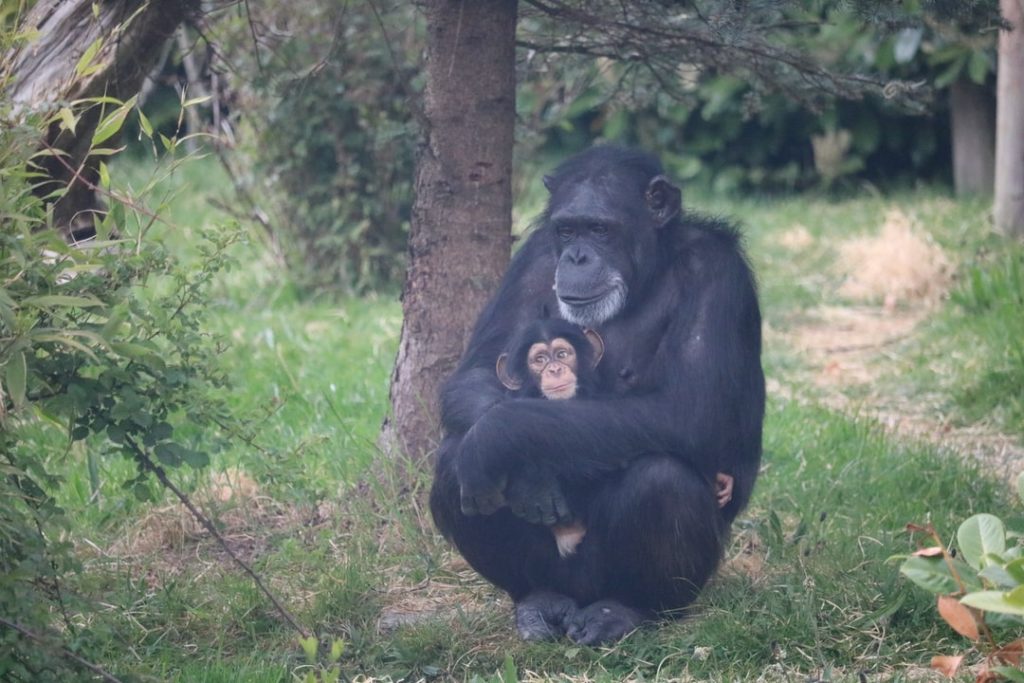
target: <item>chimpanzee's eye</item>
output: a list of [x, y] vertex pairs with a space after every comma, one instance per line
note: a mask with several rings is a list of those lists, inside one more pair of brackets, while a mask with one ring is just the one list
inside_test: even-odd
[[556, 354], [556, 358], [559, 360], [563, 360], [567, 358], [569, 354], [566, 350], [562, 349], [560, 349]]
[[568, 240], [573, 238], [575, 234], [575, 230], [570, 226], [565, 225], [561, 225], [556, 228], [556, 233], [560, 239], [564, 240]]
[[600, 237], [606, 236], [609, 232], [607, 226], [603, 224], [594, 224], [590, 226], [590, 230], [593, 235]]

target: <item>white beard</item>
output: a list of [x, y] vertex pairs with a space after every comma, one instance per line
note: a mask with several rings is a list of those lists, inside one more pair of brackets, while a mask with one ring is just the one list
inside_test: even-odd
[[565, 320], [582, 327], [594, 328], [612, 318], [620, 312], [625, 304], [628, 291], [625, 283], [620, 276], [613, 279], [613, 289], [606, 295], [597, 301], [581, 306], [572, 306], [558, 299], [559, 312]]

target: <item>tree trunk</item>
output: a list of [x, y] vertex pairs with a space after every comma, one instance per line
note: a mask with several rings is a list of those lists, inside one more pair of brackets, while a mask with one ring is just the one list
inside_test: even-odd
[[1024, 237], [1024, 13], [1021, 6], [1021, 0], [1001, 0], [1000, 6], [1005, 20], [1013, 25], [1013, 31], [1000, 31], [998, 54], [996, 154], [994, 219], [997, 230], [1009, 235]]
[[950, 93], [954, 188], [957, 196], [978, 195], [991, 196], [994, 188], [995, 116], [994, 100], [989, 89], [966, 78], [962, 78], [953, 83]]
[[420, 459], [430, 454], [437, 445], [439, 434], [437, 399], [441, 382], [454, 369], [477, 315], [498, 284], [509, 259], [511, 243], [511, 180], [515, 109], [515, 56], [516, 0], [429, 0], [425, 3], [427, 32], [424, 140], [417, 166], [409, 248], [409, 264], [402, 296], [404, 320], [390, 392], [392, 413], [383, 426], [382, 445], [393, 454], [396, 448], [409, 458]]
[[[25, 17], [21, 28], [34, 30], [36, 35], [4, 56], [2, 73], [11, 76], [4, 95], [25, 111], [49, 114], [75, 100], [106, 95], [124, 100], [139, 92], [145, 77], [160, 56], [162, 47], [181, 22], [198, 8], [198, 0], [104, 0], [40, 0]], [[54, 223], [69, 238], [91, 230], [93, 213], [102, 207], [89, 183], [96, 184], [98, 161], [88, 157], [93, 135], [101, 115], [101, 107], [92, 107], [80, 117], [74, 132], [61, 131], [58, 123], [52, 124], [45, 138], [45, 144], [68, 154], [62, 162], [50, 156], [42, 164], [53, 181], [40, 186], [37, 190], [45, 196], [60, 186], [68, 190], [54, 205]], [[78, 63], [89, 48], [96, 44], [101, 47], [78, 74]], [[81, 170], [78, 178], [68, 167]]]

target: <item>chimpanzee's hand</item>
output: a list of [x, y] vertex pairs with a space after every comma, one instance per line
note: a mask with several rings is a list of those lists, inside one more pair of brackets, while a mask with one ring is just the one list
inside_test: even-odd
[[542, 468], [527, 466], [523, 466], [510, 473], [505, 493], [505, 497], [513, 513], [528, 522], [535, 524], [553, 525], [570, 522], [573, 518], [559, 481], [552, 473]]
[[457, 462], [457, 475], [460, 487], [461, 509], [464, 515], [492, 514], [506, 504], [505, 493], [507, 477], [500, 469], [493, 466], [494, 459], [487, 458], [487, 451], [482, 450], [483, 446], [473, 439], [471, 430], [463, 441], [461, 454]]

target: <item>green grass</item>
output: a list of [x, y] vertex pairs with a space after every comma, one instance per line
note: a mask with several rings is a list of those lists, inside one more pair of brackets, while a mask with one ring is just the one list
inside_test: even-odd
[[[252, 417], [247, 438], [203, 437], [221, 443], [211, 470], [241, 469], [257, 483], [257, 494], [222, 503], [203, 498], [235, 550], [248, 559], [301, 621], [325, 636], [345, 638], [345, 674], [412, 679], [492, 680], [511, 663], [520, 674], [593, 680], [805, 680], [903, 679], [933, 655], [967, 649], [934, 615], [933, 598], [904, 581], [887, 558], [914, 548], [904, 524], [929, 520], [950, 536], [960, 520], [977, 511], [1006, 511], [1008, 498], [1001, 485], [972, 466], [925, 445], [898, 440], [869, 420], [839, 414], [817, 405], [809, 387], [798, 387], [797, 399], [771, 398], [765, 428], [765, 467], [750, 509], [737, 522], [728, 566], [704, 594], [688, 619], [637, 632], [613, 648], [579, 648], [567, 642], [524, 645], [513, 636], [507, 601], [452, 560], [451, 551], [432, 530], [423, 508], [424, 475], [411, 492], [383, 474], [368, 474], [380, 422], [387, 409], [388, 381], [401, 321], [395, 300], [302, 301], [253, 231], [237, 249], [238, 267], [216, 283], [208, 328], [231, 342], [223, 360], [234, 386], [228, 398], [237, 410]], [[66, 478], [59, 496], [75, 524], [69, 533], [80, 548], [85, 567], [70, 590], [95, 608], [77, 617], [101, 644], [101, 664], [119, 674], [160, 681], [288, 681], [304, 664], [293, 634], [246, 579], [168, 503], [127, 502], [117, 487], [132, 468], [120, 460], [100, 458], [101, 496], [92, 497], [82, 448], [65, 450], [40, 431], [38, 446]], [[891, 198], [750, 200], [694, 199], [696, 208], [740, 217], [760, 283], [767, 322], [780, 330], [796, 324], [815, 306], [842, 303], [830, 266], [838, 240], [873, 230], [893, 204], [915, 212], [950, 252], [971, 255], [987, 242], [978, 204], [950, 202], [925, 192]], [[883, 381], [926, 387], [926, 367], [938, 338], [964, 353], [1015, 328], [1000, 328], [1001, 308], [980, 305], [985, 295], [974, 293], [971, 304], [950, 305], [923, 339], [901, 348], [900, 373]], [[166, 184], [180, 191], [165, 207], [172, 225], [153, 228], [184, 259], [201, 231], [228, 219], [211, 208], [207, 199], [225, 191], [225, 180], [213, 162], [206, 160], [178, 170]], [[382, 633], [377, 626], [382, 612], [411, 602], [440, 609], [437, 617]], [[776, 343], [765, 348], [768, 377], [789, 377], [802, 362], [792, 349]], [[812, 247], [795, 255], [780, 244], [778, 236], [800, 223], [816, 238]], [[114, 168], [121, 185], [141, 186], [149, 172], [141, 163]], [[209, 488], [209, 472], [181, 473], [199, 497]], [[989, 385], [993, 397], [1013, 387]], [[955, 379], [944, 386], [954, 401]], [[986, 416], [996, 409], [975, 403]], [[998, 291], [995, 274], [987, 288]]]

